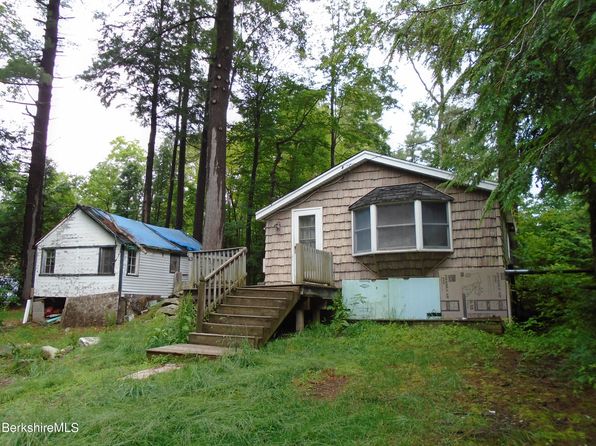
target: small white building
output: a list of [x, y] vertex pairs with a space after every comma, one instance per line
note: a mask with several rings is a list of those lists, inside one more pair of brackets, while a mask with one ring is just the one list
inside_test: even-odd
[[180, 230], [155, 226], [108, 213], [96, 208], [78, 205], [70, 214], [37, 243], [34, 294], [35, 299], [75, 298], [108, 294], [128, 298], [143, 297], [152, 298], [169, 297], [173, 292], [175, 274], [180, 272], [183, 278], [188, 275], [190, 262], [188, 253], [202, 249], [200, 243]]

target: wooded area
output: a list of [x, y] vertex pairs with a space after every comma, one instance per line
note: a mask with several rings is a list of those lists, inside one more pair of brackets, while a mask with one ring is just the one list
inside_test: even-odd
[[[263, 226], [253, 218], [257, 210], [357, 152], [366, 149], [453, 171], [459, 183], [473, 184], [486, 177], [500, 182], [493, 197], [521, 221], [516, 264], [543, 268], [596, 266], [596, 165], [594, 105], [595, 4], [588, 2], [566, 1], [515, 2], [390, 0], [375, 10], [363, 1], [331, 0], [316, 2], [316, 18], [306, 13], [305, 4], [297, 0], [244, 2], [191, 0], [123, 1], [116, 12], [98, 14], [100, 38], [94, 62], [80, 77], [108, 108], [127, 102], [149, 134], [147, 150], [115, 134], [110, 154], [84, 177], [62, 174], [45, 154], [54, 60], [61, 47], [59, 16], [60, 0], [36, 1], [46, 32], [44, 42], [33, 40], [12, 2], [0, 1], [0, 80], [2, 100], [26, 103], [30, 88], [39, 84], [37, 101], [25, 106], [36, 125], [17, 128], [0, 122], [0, 274], [24, 279], [31, 276], [31, 249], [35, 241], [79, 202], [132, 218], [187, 230], [211, 249], [227, 246], [247, 246], [249, 282], [262, 280]], [[428, 97], [412, 107], [412, 131], [399, 147], [388, 146], [389, 131], [382, 126], [383, 113], [400, 103], [398, 67], [411, 65]], [[545, 315], [544, 304], [560, 318], [570, 307], [551, 303], [567, 300], [568, 283], [555, 277], [524, 287], [543, 287], [529, 298], [532, 315]], [[551, 249], [568, 243], [573, 232], [574, 247], [538, 262], [537, 246], [552, 237]], [[589, 309], [580, 319], [594, 318], [595, 305], [589, 298], [579, 298]], [[564, 214], [570, 206], [578, 217], [573, 222], [548, 216]], [[313, 31], [313, 20], [327, 30], [324, 37]], [[546, 233], [545, 217], [560, 229]], [[539, 197], [530, 203], [527, 195], [534, 185]]]

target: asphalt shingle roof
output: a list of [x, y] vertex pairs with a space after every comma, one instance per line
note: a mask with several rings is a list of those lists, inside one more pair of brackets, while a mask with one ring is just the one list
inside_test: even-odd
[[453, 201], [452, 197], [429, 186], [423, 183], [412, 183], [399, 185], [378, 187], [369, 192], [350, 206], [348, 210], [352, 210], [380, 203], [393, 203], [408, 202], [416, 200], [437, 201]]

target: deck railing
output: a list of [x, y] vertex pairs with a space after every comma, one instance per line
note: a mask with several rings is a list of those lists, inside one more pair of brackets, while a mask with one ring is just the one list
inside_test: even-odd
[[[197, 320], [197, 331], [201, 332], [203, 320], [223, 299], [233, 289], [246, 283], [246, 254], [247, 250], [244, 246], [243, 248], [233, 248], [236, 252], [229, 256], [228, 250], [214, 251], [209, 251], [209, 263], [215, 265], [223, 258], [227, 259], [203, 276], [199, 276], [198, 283]], [[204, 265], [197, 269], [204, 272], [206, 266]]]
[[240, 247], [236, 248], [232, 248], [217, 250], [203, 251], [193, 252], [189, 254], [191, 257], [190, 273], [189, 282], [190, 288], [197, 288], [199, 282], [201, 278], [204, 278], [241, 251], [247, 248]]
[[325, 251], [319, 250], [304, 244], [299, 243], [295, 245], [296, 265], [296, 284], [311, 283], [322, 284], [332, 286], [334, 285], [333, 272], [333, 258], [331, 253]]

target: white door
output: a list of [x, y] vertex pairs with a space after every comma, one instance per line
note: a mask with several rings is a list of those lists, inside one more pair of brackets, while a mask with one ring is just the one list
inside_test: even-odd
[[314, 208], [296, 209], [292, 210], [292, 244], [291, 248], [292, 254], [292, 282], [295, 283], [296, 275], [295, 247], [297, 243], [302, 243], [320, 250], [322, 250], [323, 246], [322, 213], [322, 207]]

